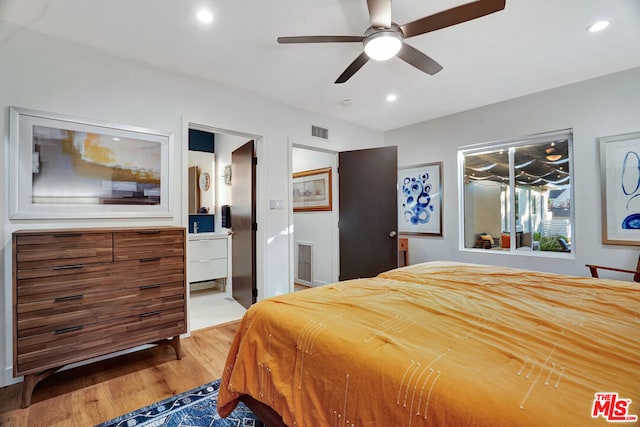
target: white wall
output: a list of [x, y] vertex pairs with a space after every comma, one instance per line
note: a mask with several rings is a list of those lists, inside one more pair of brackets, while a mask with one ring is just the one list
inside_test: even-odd
[[[383, 145], [383, 133], [270, 101], [240, 90], [222, 86], [212, 82], [162, 71], [144, 64], [122, 59], [78, 45], [25, 30], [12, 31], [11, 24], [0, 22], [0, 26], [11, 36], [0, 40], [0, 110], [0, 134], [4, 139], [0, 149], [0, 162], [6, 171], [0, 175], [0, 217], [2, 221], [0, 277], [4, 285], [0, 308], [3, 336], [0, 346], [0, 387], [12, 381], [11, 234], [14, 230], [26, 228], [157, 225], [186, 225], [186, 187], [187, 145], [185, 123], [189, 122], [262, 136], [262, 145], [259, 149], [258, 252], [262, 259], [258, 264], [258, 283], [259, 299], [289, 291], [289, 206], [282, 210], [265, 210], [264, 203], [270, 198], [284, 199], [288, 205], [288, 138], [310, 145], [317, 144], [309, 135], [311, 123], [322, 123], [330, 128], [332, 139], [322, 145], [333, 150], [357, 149]], [[13, 221], [8, 219], [8, 106], [15, 106], [115, 123], [168, 131], [174, 134], [173, 169], [171, 199], [174, 214], [172, 218], [160, 220], [135, 220]]]
[[[511, 266], [543, 271], [567, 273], [585, 276], [588, 272], [584, 265], [590, 263], [628, 268], [636, 267], [638, 247], [603, 245], [601, 227], [601, 205], [598, 137], [640, 131], [640, 67], [619, 73], [421, 123], [391, 131], [385, 133], [385, 145], [398, 145], [399, 166], [443, 160], [444, 164], [443, 225], [443, 238], [411, 237], [409, 242], [411, 263], [445, 259]], [[500, 253], [496, 251], [459, 251], [458, 180], [457, 150], [460, 146], [523, 136], [573, 127], [574, 133], [574, 153], [575, 234], [572, 238], [575, 248], [574, 257], [567, 259], [543, 258]]]
[[[338, 253], [338, 240], [337, 223], [338, 219], [337, 162], [336, 154], [294, 147], [292, 151], [292, 173], [309, 170], [332, 167], [332, 211], [293, 212], [293, 225], [294, 241], [299, 241], [312, 243], [313, 269], [312, 273], [313, 287], [338, 281], [338, 264], [339, 260]], [[294, 272], [297, 279], [297, 258], [294, 252]]]

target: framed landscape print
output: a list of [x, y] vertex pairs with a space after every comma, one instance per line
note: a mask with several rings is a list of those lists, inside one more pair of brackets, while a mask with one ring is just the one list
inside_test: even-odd
[[640, 132], [599, 138], [601, 163], [603, 236], [603, 243], [612, 244], [640, 246]]
[[442, 236], [442, 162], [437, 162], [398, 168], [398, 230], [400, 234], [411, 235], [421, 235]]
[[332, 211], [332, 168], [327, 168], [317, 169], [294, 173], [293, 176], [293, 208], [294, 212], [316, 211]]
[[172, 150], [172, 134], [129, 126], [118, 125], [19, 108], [10, 107], [10, 216], [14, 219], [145, 217], [159, 217], [170, 216], [169, 184], [170, 180], [170, 154]]

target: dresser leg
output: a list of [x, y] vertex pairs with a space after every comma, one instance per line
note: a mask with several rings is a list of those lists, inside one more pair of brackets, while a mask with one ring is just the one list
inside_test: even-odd
[[22, 408], [26, 408], [30, 406], [31, 400], [32, 395], [34, 388], [38, 381], [38, 374], [29, 374], [24, 376], [22, 394]]
[[178, 335], [172, 338], [169, 342], [169, 343], [174, 349], [176, 354], [177, 360], [181, 360], [182, 356], [181, 351], [181, 347], [180, 336]]
[[55, 373], [59, 368], [53, 368], [48, 370], [38, 373], [24, 375], [23, 385], [22, 400], [22, 408], [26, 408], [30, 406], [33, 391], [36, 385], [42, 380]]

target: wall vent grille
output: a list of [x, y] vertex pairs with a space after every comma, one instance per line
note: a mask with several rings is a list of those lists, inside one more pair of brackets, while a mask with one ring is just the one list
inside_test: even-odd
[[302, 284], [313, 286], [312, 275], [313, 268], [312, 257], [312, 243], [298, 241], [296, 242], [297, 250], [297, 277], [296, 281]]
[[311, 130], [311, 134], [313, 137], [320, 138], [326, 140], [330, 139], [329, 138], [328, 133], [329, 132], [327, 128], [324, 128], [316, 125], [312, 125]]

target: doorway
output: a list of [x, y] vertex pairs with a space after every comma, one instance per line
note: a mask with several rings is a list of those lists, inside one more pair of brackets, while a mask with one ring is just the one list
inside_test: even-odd
[[[290, 234], [290, 289], [295, 290], [300, 282], [300, 270], [306, 268], [312, 271], [311, 285], [315, 286], [360, 277], [370, 277], [398, 266], [397, 211], [397, 147], [393, 146], [338, 152], [295, 144], [291, 144], [289, 161], [291, 177], [289, 191], [291, 203], [290, 223], [292, 230]], [[301, 237], [301, 227], [297, 217], [303, 217], [295, 211], [296, 205], [294, 198], [294, 173], [304, 169], [311, 173], [321, 167], [327, 167], [330, 162], [332, 170], [332, 218], [323, 233], [316, 233], [320, 242], [332, 241], [329, 246], [321, 251], [315, 249], [316, 240], [305, 242]], [[316, 266], [328, 255], [332, 258], [331, 278], [328, 282], [317, 281], [313, 275], [317, 270]], [[318, 229], [321, 222], [320, 212], [304, 212], [312, 226]], [[311, 259], [312, 268], [305, 265], [303, 256]], [[311, 250], [300, 250], [305, 243], [311, 243]]]
[[[291, 148], [291, 173], [300, 175], [330, 168], [331, 178], [331, 190], [327, 196], [331, 196], [330, 209], [317, 210], [298, 208], [294, 199], [291, 207], [291, 216], [293, 248], [293, 278], [294, 290], [299, 290], [331, 283], [337, 282], [339, 273], [338, 242], [338, 202], [337, 152], [293, 144]], [[295, 178], [292, 187], [296, 185]]]
[[[201, 232], [195, 234], [190, 219], [189, 224], [188, 246], [195, 240], [207, 240], [215, 238], [217, 246], [223, 242], [226, 247], [223, 255], [217, 255], [220, 257], [224, 256], [224, 277], [217, 278], [215, 287], [202, 289], [200, 283], [192, 283], [193, 271], [198, 271], [203, 265], [194, 266], [189, 264], [196, 259], [201, 263], [210, 256], [208, 249], [197, 254], [192, 250], [187, 251], [188, 314], [190, 331], [240, 319], [246, 309], [233, 298], [233, 282], [232, 275], [234, 260], [230, 232], [230, 228], [223, 227], [221, 219], [222, 206], [232, 204], [232, 195], [233, 179], [229, 173], [232, 162], [232, 152], [249, 140], [255, 140], [255, 153], [257, 158], [261, 151], [262, 138], [258, 136], [214, 127], [192, 122], [185, 122], [183, 136], [188, 139], [188, 130], [208, 131], [214, 135], [214, 164], [210, 176], [214, 202], [210, 208], [213, 218], [213, 232], [208, 236]], [[258, 244], [260, 238], [258, 235], [253, 244], [256, 284], [262, 288], [260, 275], [263, 270], [262, 258], [263, 253]], [[182, 206], [185, 219], [190, 217], [186, 211], [188, 191], [184, 191]], [[188, 157], [185, 152], [184, 172], [189, 168]], [[258, 195], [260, 183], [256, 182], [252, 190]], [[188, 181], [185, 172], [182, 177], [186, 187]], [[262, 213], [256, 211], [256, 222]], [[256, 172], [259, 177], [261, 170], [256, 166]], [[218, 267], [222, 260], [217, 258]], [[251, 192], [251, 187], [245, 190]]]

